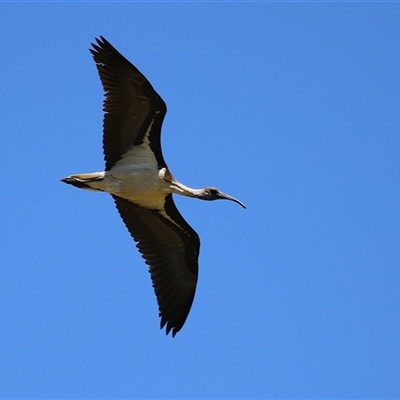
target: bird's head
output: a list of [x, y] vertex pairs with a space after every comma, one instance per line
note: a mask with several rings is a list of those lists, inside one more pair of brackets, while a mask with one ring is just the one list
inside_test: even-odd
[[240, 205], [244, 208], [246, 208], [244, 204], [237, 199], [225, 193], [221, 192], [218, 188], [211, 187], [207, 187], [203, 189], [202, 190], [198, 198], [203, 200], [207, 200], [209, 201], [222, 199], [234, 201]]

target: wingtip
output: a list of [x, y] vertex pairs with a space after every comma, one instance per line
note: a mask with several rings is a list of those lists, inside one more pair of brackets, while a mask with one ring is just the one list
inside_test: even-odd
[[95, 37], [95, 43], [92, 42], [91, 44], [92, 48], [89, 48], [89, 50], [92, 54], [94, 56], [98, 54], [105, 45], [110, 45], [108, 41], [101, 35], [98, 36], [100, 37]]
[[107, 44], [111, 44], [101, 35], [99, 35], [99, 38], [95, 38], [95, 39], [99, 45]]
[[161, 319], [160, 324], [160, 329], [163, 329], [165, 326], [165, 331], [167, 336], [171, 333], [172, 338], [176, 337], [175, 336], [180, 330], [182, 326], [180, 327], [176, 327], [171, 324], [167, 319], [161, 316], [161, 312], [160, 314]]
[[113, 47], [110, 42], [101, 35], [98, 36], [100, 37], [95, 37], [95, 39], [96, 43], [92, 43], [90, 44], [94, 47], [92, 48], [98, 48], [98, 47], [102, 48], [106, 46], [106, 47], [110, 47], [113, 48]]
[[168, 329], [167, 327], [166, 331], [166, 335], [168, 336], [170, 332], [171, 333], [171, 337], [174, 338], [175, 336], [179, 331], [179, 328], [178, 331], [175, 327], [171, 327]]

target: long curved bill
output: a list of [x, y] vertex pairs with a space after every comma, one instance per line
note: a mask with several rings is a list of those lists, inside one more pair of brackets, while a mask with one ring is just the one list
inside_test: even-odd
[[238, 204], [244, 208], [245, 210], [246, 208], [246, 207], [242, 202], [235, 198], [225, 193], [222, 193], [221, 191], [220, 196], [221, 194], [221, 199], [224, 199], [236, 202]]

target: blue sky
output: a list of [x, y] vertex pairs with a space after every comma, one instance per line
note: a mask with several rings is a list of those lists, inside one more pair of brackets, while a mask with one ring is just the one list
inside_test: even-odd
[[[400, 234], [400, 134], [400, 5], [396, 3], [0, 3], [1, 161], [0, 322], [0, 398], [400, 398]], [[190, 187], [216, 186], [246, 203], [247, 211], [230, 202], [204, 202], [184, 198], [176, 200], [181, 212], [201, 237], [200, 275], [195, 301], [185, 326], [174, 339], [159, 330], [158, 309], [146, 268], [108, 195], [77, 190], [58, 181], [69, 174], [102, 170], [102, 90], [89, 49], [90, 43], [101, 34], [144, 73], [169, 106], [162, 134], [164, 155], [175, 177]]]

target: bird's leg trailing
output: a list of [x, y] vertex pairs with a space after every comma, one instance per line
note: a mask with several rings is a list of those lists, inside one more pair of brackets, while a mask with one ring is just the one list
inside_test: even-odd
[[62, 182], [73, 185], [73, 186], [84, 189], [98, 191], [103, 191], [98, 183], [104, 179], [104, 172], [94, 172], [96, 173], [91, 173], [79, 174], [71, 175], [65, 178], [61, 179]]

